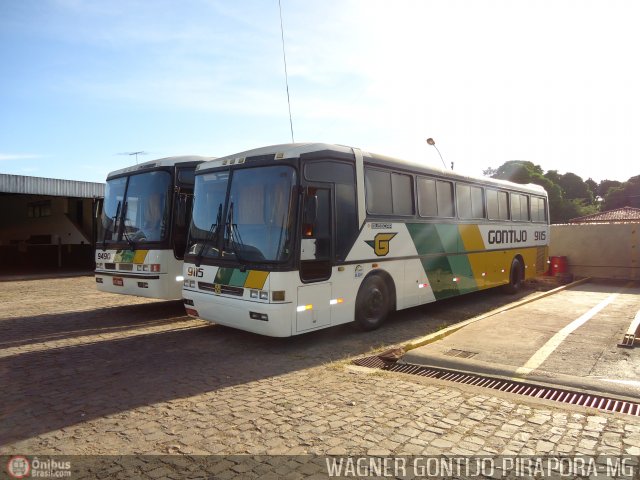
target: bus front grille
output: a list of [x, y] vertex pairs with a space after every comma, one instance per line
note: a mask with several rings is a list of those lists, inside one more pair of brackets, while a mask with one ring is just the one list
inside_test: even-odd
[[236, 287], [227, 285], [216, 284], [204, 282], [198, 282], [198, 288], [201, 290], [211, 292], [218, 294], [224, 294], [242, 297], [244, 293], [244, 288], [240, 287]]

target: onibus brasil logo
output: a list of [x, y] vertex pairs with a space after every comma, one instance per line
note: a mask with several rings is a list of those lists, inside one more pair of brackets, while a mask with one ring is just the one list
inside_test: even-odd
[[31, 461], [26, 457], [21, 455], [17, 455], [10, 458], [7, 464], [7, 472], [11, 478], [21, 479], [27, 477], [51, 477], [62, 478], [71, 476], [71, 462], [67, 461], [57, 461], [52, 459], [40, 460], [35, 456]]
[[14, 456], [9, 459], [7, 466], [7, 472], [12, 478], [16, 478], [20, 479], [25, 477], [29, 475], [31, 468], [29, 461], [26, 457], [22, 456]]

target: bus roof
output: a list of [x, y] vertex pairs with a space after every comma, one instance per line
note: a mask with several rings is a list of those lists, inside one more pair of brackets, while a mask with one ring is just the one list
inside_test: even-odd
[[[535, 184], [520, 184], [504, 180], [470, 175], [449, 170], [428, 164], [400, 159], [383, 155], [362, 151], [366, 163], [372, 163], [406, 170], [416, 173], [421, 173], [456, 180], [478, 183], [535, 194], [546, 195], [546, 191], [542, 186]], [[197, 166], [197, 172], [222, 166], [232, 159], [237, 159], [267, 155], [278, 155], [278, 159], [297, 158], [306, 153], [318, 152], [327, 150], [349, 155], [353, 153], [354, 148], [346, 146], [322, 143], [290, 143], [263, 147], [213, 159]]]
[[128, 167], [110, 172], [107, 177], [107, 179], [124, 174], [136, 172], [140, 170], [145, 170], [157, 167], [168, 167], [177, 165], [183, 163], [203, 162], [215, 160], [217, 157], [207, 156], [185, 155], [187, 156], [175, 156], [162, 158], [141, 163]]

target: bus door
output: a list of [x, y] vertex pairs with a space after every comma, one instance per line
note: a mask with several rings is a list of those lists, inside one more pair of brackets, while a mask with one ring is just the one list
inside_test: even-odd
[[331, 185], [307, 185], [305, 189], [301, 227], [300, 264], [300, 278], [305, 285], [298, 288], [298, 297], [296, 323], [296, 331], [300, 332], [323, 326], [328, 326], [331, 322], [331, 308], [330, 304], [331, 292], [330, 280], [332, 268], [333, 234], [332, 207], [333, 189]]

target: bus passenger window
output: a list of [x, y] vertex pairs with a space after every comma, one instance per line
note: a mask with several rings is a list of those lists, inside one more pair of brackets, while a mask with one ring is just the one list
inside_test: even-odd
[[546, 210], [545, 199], [539, 197], [535, 197], [531, 196], [531, 220], [534, 222], [546, 222]]
[[412, 179], [410, 175], [398, 174], [393, 173], [391, 176], [393, 205], [393, 214], [398, 215], [413, 215], [414, 211], [413, 206], [413, 196]]
[[458, 214], [459, 218], [464, 219], [468, 219], [472, 218], [471, 199], [471, 195], [470, 186], [458, 184], [456, 187], [456, 191]]
[[507, 192], [503, 191], [498, 191], [498, 219], [503, 220], [508, 220], [509, 218], [508, 200], [508, 196]]
[[423, 217], [434, 217], [438, 215], [438, 210], [436, 190], [436, 181], [422, 177], [418, 177], [417, 182], [419, 215]]
[[389, 173], [378, 170], [366, 169], [365, 176], [366, 203], [368, 212], [374, 214], [393, 214], [391, 191], [391, 177]]
[[529, 221], [529, 209], [528, 196], [519, 194], [511, 193], [511, 206], [512, 220], [517, 221]]
[[496, 190], [486, 189], [487, 207], [487, 212], [488, 218], [494, 220], [499, 219], [498, 193]]
[[438, 216], [443, 217], [454, 217], [455, 215], [454, 211], [453, 196], [453, 186], [451, 182], [443, 181], [437, 181], [436, 184], [437, 195], [438, 211]]
[[485, 217], [484, 209], [484, 205], [483, 192], [481, 187], [471, 186], [471, 200], [472, 214], [472, 218], [480, 219]]
[[525, 195], [520, 195], [521, 199], [521, 216], [522, 220], [526, 221], [530, 221], [529, 208], [529, 197]]
[[512, 193], [511, 196], [511, 219], [514, 221], [518, 221], [522, 219], [521, 217], [520, 206], [520, 195]]

